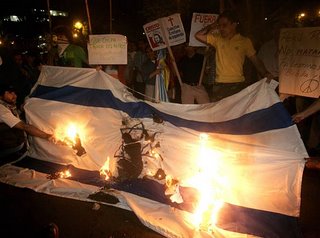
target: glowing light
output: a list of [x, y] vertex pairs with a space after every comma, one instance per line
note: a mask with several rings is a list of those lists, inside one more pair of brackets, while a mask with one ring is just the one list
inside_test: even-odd
[[194, 177], [190, 179], [189, 183], [194, 185], [191, 186], [197, 189], [199, 193], [198, 199], [195, 210], [191, 218], [190, 223], [198, 230], [202, 230], [211, 231], [217, 221], [219, 211], [222, 207], [224, 203], [222, 199], [223, 192], [222, 189], [226, 184], [226, 179], [222, 173], [221, 162], [224, 155], [222, 152], [213, 149], [208, 147], [207, 144], [209, 138], [207, 134], [200, 134], [200, 146], [198, 160], [197, 162], [199, 171]]
[[74, 28], [75, 28], [79, 30], [83, 28], [83, 24], [79, 21], [78, 21], [74, 23]]
[[77, 134], [77, 129], [75, 125], [73, 124], [71, 124], [67, 129], [67, 135], [70, 139], [74, 141]]
[[47, 176], [48, 179], [57, 179], [62, 178], [60, 179], [68, 178], [72, 176], [69, 170], [64, 170], [66, 171], [55, 172]]
[[72, 148], [77, 147], [78, 147], [80, 143], [81, 145], [80, 140], [81, 137], [81, 140], [84, 140], [85, 131], [84, 130], [79, 124], [74, 123], [70, 123], [65, 125], [68, 125], [66, 126], [58, 126], [55, 132], [55, 135], [54, 135], [58, 142], [58, 144], [61, 144], [66, 145]]
[[105, 180], [109, 180], [111, 176], [110, 167], [110, 158], [108, 157], [104, 164], [101, 168], [100, 171], [100, 175], [105, 177]]
[[64, 171], [60, 172], [59, 173], [59, 177], [62, 178], [67, 178], [71, 177], [71, 174], [69, 170]]
[[306, 13], [303, 12], [298, 14], [298, 19], [301, 20], [306, 17]]

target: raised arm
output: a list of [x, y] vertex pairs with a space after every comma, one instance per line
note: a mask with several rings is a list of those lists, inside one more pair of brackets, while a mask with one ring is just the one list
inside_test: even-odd
[[203, 43], [207, 44], [207, 35], [209, 34], [216, 29], [217, 29], [217, 23], [213, 23], [205, 27], [199, 31], [195, 34], [195, 38], [199, 41]]

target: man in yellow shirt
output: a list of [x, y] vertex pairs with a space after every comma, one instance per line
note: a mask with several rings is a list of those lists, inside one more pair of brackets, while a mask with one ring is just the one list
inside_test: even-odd
[[[230, 96], [240, 91], [248, 85], [244, 83], [245, 79], [243, 72], [243, 67], [246, 57], [248, 57], [255, 67], [262, 78], [267, 77], [270, 81], [273, 77], [266, 69], [261, 60], [256, 56], [256, 52], [250, 39], [239, 34], [237, 30], [237, 27], [239, 23], [235, 13], [231, 11], [224, 11], [219, 17], [216, 23], [209, 25], [195, 34], [196, 39], [215, 48], [216, 50], [216, 77], [213, 92], [213, 101], [217, 101], [225, 97]], [[219, 32], [216, 31], [217, 28]]]

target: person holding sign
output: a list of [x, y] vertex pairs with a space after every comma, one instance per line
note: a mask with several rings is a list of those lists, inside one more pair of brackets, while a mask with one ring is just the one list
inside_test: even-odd
[[196, 52], [196, 47], [191, 46], [185, 43], [185, 55], [181, 59], [178, 66], [182, 81], [181, 90], [181, 104], [194, 104], [196, 100], [197, 104], [209, 103], [210, 101], [208, 94], [206, 90], [203, 85], [199, 84], [203, 65], [204, 56]]
[[157, 69], [157, 61], [156, 63], [157, 56], [155, 51], [153, 51], [150, 47], [146, 47], [146, 52], [148, 59], [143, 63], [142, 68], [142, 74], [144, 79], [145, 85], [145, 100], [154, 101], [155, 97], [155, 89], [156, 75], [161, 73], [161, 69]]
[[[267, 71], [262, 61], [257, 57], [256, 52], [250, 39], [241, 35], [237, 30], [239, 23], [238, 19], [235, 13], [227, 10], [220, 14], [218, 20], [214, 23], [207, 26], [195, 34], [195, 38], [199, 41], [208, 45], [213, 46], [216, 50], [216, 76], [215, 83], [213, 87], [213, 101], [217, 101], [221, 99], [232, 95], [240, 91], [247, 86], [243, 72], [243, 67], [246, 57], [248, 57], [258, 71], [260, 76], [268, 79], [268, 83], [273, 79], [273, 75]], [[214, 30], [219, 29], [218, 33]]]

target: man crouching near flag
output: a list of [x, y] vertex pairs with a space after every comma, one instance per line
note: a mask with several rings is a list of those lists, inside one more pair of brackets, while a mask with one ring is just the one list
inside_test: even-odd
[[28, 135], [39, 137], [54, 142], [53, 136], [35, 127], [24, 122], [19, 118], [19, 114], [17, 109], [16, 104], [17, 97], [16, 90], [13, 86], [9, 85], [0, 85], [0, 142], [0, 159], [20, 151], [24, 148], [26, 148], [26, 138], [25, 133], [30, 134]]

